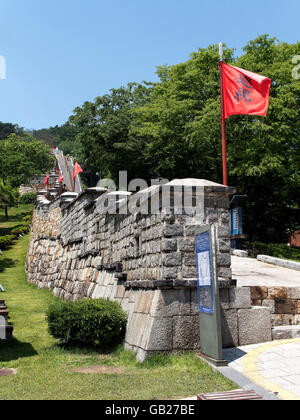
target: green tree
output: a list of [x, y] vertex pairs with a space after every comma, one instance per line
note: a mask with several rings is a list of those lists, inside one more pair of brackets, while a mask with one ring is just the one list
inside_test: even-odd
[[20, 128], [17, 124], [7, 123], [0, 122], [0, 140], [4, 140], [6, 139], [12, 134], [24, 135], [24, 132], [22, 128]]
[[[50, 153], [48, 147], [42, 142], [28, 136], [21, 137], [15, 134], [11, 134], [5, 141], [0, 142], [0, 178], [4, 187], [6, 192], [12, 191], [17, 188], [22, 184], [28, 183], [32, 177], [40, 175], [50, 169], [53, 165], [53, 158]], [[9, 203], [5, 205], [6, 213], [7, 215], [7, 207], [14, 205], [12, 201], [9, 201]]]
[[110, 177], [117, 181], [120, 170], [127, 170], [130, 176], [134, 177], [145, 175], [147, 164], [144, 159], [143, 155], [143, 151], [145, 144], [144, 139], [134, 137], [130, 135], [129, 131], [132, 119], [132, 111], [134, 107], [143, 105], [147, 102], [151, 89], [150, 84], [136, 84], [132, 83], [126, 87], [122, 87], [118, 89], [112, 89], [110, 93], [96, 98], [94, 102], [85, 102], [82, 107], [79, 107], [74, 110], [74, 114], [70, 118], [70, 122], [76, 129], [78, 133], [76, 137], [77, 149], [80, 161], [85, 168], [85, 172], [93, 174], [99, 173], [101, 176]]
[[[232, 50], [225, 49], [224, 61], [269, 77], [273, 80], [271, 91], [270, 108], [267, 118], [247, 116], [232, 116], [227, 121], [228, 161], [230, 183], [238, 188], [239, 193], [245, 194], [249, 197], [246, 213], [246, 228], [251, 238], [267, 240], [283, 240], [286, 230], [297, 224], [297, 211], [292, 209], [299, 208], [299, 174], [300, 114], [300, 82], [292, 78], [292, 57], [299, 52], [300, 44], [286, 44], [264, 35], [248, 43], [241, 58], [234, 58]], [[135, 118], [132, 124], [132, 131], [137, 136], [148, 136], [149, 141], [144, 151], [145, 157], [153, 161], [153, 170], [168, 178], [192, 176], [222, 182], [222, 173], [220, 111], [220, 96], [217, 46], [212, 46], [207, 49], [201, 49], [186, 62], [175, 66], [159, 68], [158, 72], [161, 82], [154, 87], [149, 103], [142, 107], [135, 109]]]
[[[222, 153], [221, 142], [219, 62], [218, 46], [214, 45], [193, 53], [188, 61], [172, 66], [158, 67], [159, 82], [151, 85], [130, 84], [127, 88], [113, 89], [110, 94], [97, 98], [93, 103], [87, 102], [75, 110], [70, 122], [78, 131], [76, 142], [83, 165], [92, 173], [100, 172], [117, 180], [119, 170], [127, 169], [131, 178], [141, 177], [148, 180], [153, 177], [162, 176], [169, 179], [190, 177], [203, 178], [222, 183]], [[247, 44], [242, 55], [236, 58], [233, 49], [225, 48], [223, 61], [272, 78], [270, 106], [267, 118], [251, 116], [232, 116], [227, 121], [229, 183], [237, 187], [238, 193], [248, 195], [248, 203], [246, 211], [246, 229], [251, 239], [279, 241], [285, 240], [286, 231], [299, 224], [300, 150], [300, 81], [292, 78], [293, 56], [299, 54], [300, 43], [292, 44], [283, 43], [263, 34]]]
[[4, 184], [2, 180], [0, 180], [0, 208], [4, 209], [6, 218], [8, 218], [8, 208], [17, 206], [19, 202], [19, 194], [17, 188], [13, 188], [10, 184]]
[[47, 145], [57, 147], [62, 150], [65, 154], [76, 155], [75, 140], [77, 132], [76, 128], [73, 126], [71, 126], [68, 122], [60, 126], [56, 125], [57, 126], [42, 129], [38, 130], [33, 130], [31, 133], [32, 137], [44, 141]]

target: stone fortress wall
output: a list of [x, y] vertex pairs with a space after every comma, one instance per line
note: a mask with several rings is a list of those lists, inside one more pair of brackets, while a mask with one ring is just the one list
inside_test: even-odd
[[[206, 180], [175, 180], [163, 187], [156, 187], [159, 201], [164, 188], [171, 188], [171, 203], [168, 213], [160, 205], [157, 214], [141, 214], [140, 201], [148, 203], [146, 190], [140, 193], [140, 200], [131, 212], [123, 212], [122, 198], [127, 197], [125, 192], [110, 193], [119, 207], [116, 214], [100, 214], [97, 205], [107, 191], [101, 188], [90, 188], [80, 194], [66, 193], [51, 202], [40, 196], [37, 202], [33, 217], [32, 232], [26, 263], [26, 269], [29, 281], [41, 288], [51, 289], [56, 297], [72, 301], [85, 297], [110, 299], [119, 302], [128, 315], [125, 343], [126, 347], [136, 352], [138, 360], [142, 361], [155, 352], [195, 350], [201, 349], [194, 241], [195, 230], [201, 225], [215, 224], [217, 233], [217, 272], [219, 281], [222, 312], [222, 324], [223, 346], [227, 347], [271, 341], [271, 327], [270, 308], [262, 306], [252, 306], [250, 287], [237, 288], [232, 278], [230, 248], [229, 209], [229, 197], [235, 190]], [[176, 214], [176, 206], [184, 185], [188, 185], [194, 200], [200, 188], [202, 196], [203, 218], [190, 214]]]

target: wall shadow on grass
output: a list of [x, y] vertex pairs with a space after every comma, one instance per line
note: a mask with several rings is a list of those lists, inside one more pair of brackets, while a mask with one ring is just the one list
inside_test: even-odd
[[21, 358], [32, 357], [38, 355], [37, 351], [33, 347], [30, 343], [24, 343], [14, 338], [12, 340], [4, 341], [0, 341], [0, 362], [8, 362], [20, 359]]
[[0, 272], [2, 272], [6, 269], [8, 268], [12, 268], [16, 266], [18, 262], [17, 260], [14, 260], [10, 258], [0, 258]]

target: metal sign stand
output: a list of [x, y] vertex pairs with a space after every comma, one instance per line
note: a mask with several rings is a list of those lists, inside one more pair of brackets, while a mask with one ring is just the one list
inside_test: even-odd
[[215, 366], [227, 366], [227, 361], [222, 358], [222, 344], [221, 323], [219, 293], [219, 289], [217, 281], [216, 246], [216, 229], [214, 225], [206, 225], [208, 226], [199, 227], [196, 232], [195, 242], [196, 254], [197, 275], [198, 297], [200, 316], [200, 334], [201, 352], [200, 357], [211, 363]]

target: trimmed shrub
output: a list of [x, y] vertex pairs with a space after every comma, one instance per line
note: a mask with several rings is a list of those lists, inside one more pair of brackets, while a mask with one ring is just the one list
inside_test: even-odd
[[16, 236], [21, 235], [19, 234], [23, 235], [28, 233], [30, 229], [28, 224], [23, 224], [15, 228], [11, 231], [12, 234]]
[[278, 258], [291, 260], [300, 261], [300, 249], [290, 247], [284, 244], [269, 244], [258, 242], [246, 242], [245, 247], [248, 251], [250, 256], [255, 258], [259, 255], [265, 255], [274, 257]]
[[26, 193], [21, 196], [19, 200], [20, 204], [28, 204], [35, 203], [36, 197], [37, 197], [37, 193], [31, 192], [30, 193]]
[[51, 305], [46, 313], [49, 331], [54, 338], [59, 339], [62, 344], [81, 347], [106, 349], [120, 343], [123, 339], [126, 327], [127, 316], [118, 303], [102, 299], [94, 300], [87, 298], [75, 302], [63, 301], [59, 301]]
[[13, 245], [14, 241], [16, 240], [16, 236], [14, 235], [8, 235], [4, 236], [0, 236], [0, 248], [1, 250], [5, 250], [6, 249], [12, 245]]
[[25, 216], [22, 220], [23, 224], [28, 224], [28, 225], [32, 223], [32, 216], [30, 215]]

